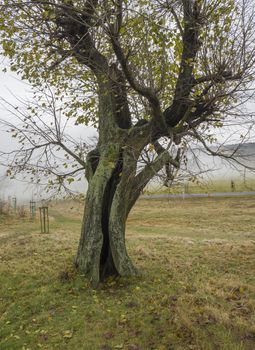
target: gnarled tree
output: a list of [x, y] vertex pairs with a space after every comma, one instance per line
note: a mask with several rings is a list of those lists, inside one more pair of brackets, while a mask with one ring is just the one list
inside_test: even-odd
[[[125, 242], [125, 226], [128, 214], [145, 186], [155, 174], [165, 167], [168, 171], [179, 166], [179, 157], [183, 146], [193, 138], [205, 143], [211, 137], [207, 130], [223, 126], [226, 121], [240, 114], [240, 106], [251, 97], [255, 63], [254, 9], [251, 1], [217, 0], [67, 0], [1, 0], [0, 28], [3, 53], [9, 57], [12, 69], [38, 87], [46, 82], [55, 88], [56, 94], [65, 101], [69, 116], [74, 116], [79, 123], [93, 123], [98, 129], [99, 138], [95, 149], [88, 153], [85, 164], [86, 176], [89, 185], [87, 195], [80, 241], [76, 258], [76, 267], [90, 277], [95, 286], [109, 275], [131, 276], [137, 273], [127, 253]], [[148, 146], [157, 156], [141, 169], [138, 166], [141, 154]], [[162, 139], [169, 140], [168, 148], [163, 146]]]

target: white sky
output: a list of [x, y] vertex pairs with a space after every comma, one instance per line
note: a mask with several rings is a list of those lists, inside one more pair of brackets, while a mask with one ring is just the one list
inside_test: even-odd
[[[15, 73], [11, 72], [2, 72], [3, 65], [0, 64], [0, 98], [1, 98], [17, 106], [23, 104], [17, 100], [19, 99], [26, 100], [31, 100], [32, 96], [32, 92], [28, 83], [21, 81]], [[37, 188], [33, 188], [24, 182], [14, 180], [4, 179], [4, 175], [6, 172], [6, 168], [0, 164], [0, 198], [6, 198], [9, 196], [13, 197], [14, 196], [27, 200], [31, 199], [32, 195], [40, 190]], [[95, 129], [91, 127], [85, 127], [82, 125], [76, 126], [69, 123], [66, 129], [67, 133], [77, 140], [85, 140], [95, 135]], [[16, 148], [17, 144], [16, 139], [13, 139], [10, 134], [4, 131], [4, 127], [0, 125], [0, 151], [9, 151]], [[6, 107], [0, 101], [0, 119], [9, 120], [12, 118], [11, 113], [7, 111]], [[73, 189], [85, 190], [86, 186], [84, 182], [73, 183]]]
[[[4, 65], [0, 63], [0, 79], [1, 83], [0, 88], [0, 98], [3, 98], [9, 102], [18, 105], [18, 100], [15, 98], [27, 99], [31, 99], [32, 93], [29, 84], [22, 81], [12, 72], [3, 73], [2, 69]], [[31, 189], [26, 183], [18, 182], [14, 180], [2, 180], [6, 170], [3, 166], [0, 165], [0, 197], [16, 196], [28, 200], [32, 197], [32, 192], [36, 192], [38, 189]], [[82, 125], [78, 126], [70, 125], [67, 130], [69, 134], [77, 140], [92, 137], [95, 133], [94, 129], [85, 127]], [[9, 134], [3, 131], [3, 129], [0, 125], [0, 150], [10, 150], [15, 148], [16, 144], [15, 139], [11, 138]], [[238, 128], [221, 131], [219, 130], [217, 137], [218, 137], [219, 141], [225, 140], [228, 133], [234, 135], [227, 143], [240, 142], [240, 125]], [[0, 105], [0, 119], [7, 119], [12, 117], [5, 107]], [[81, 191], [85, 186], [84, 182], [76, 184]], [[255, 105], [250, 104], [249, 108], [255, 110]], [[251, 137], [250, 141], [254, 141], [254, 137]], [[254, 132], [252, 132], [253, 136]]]

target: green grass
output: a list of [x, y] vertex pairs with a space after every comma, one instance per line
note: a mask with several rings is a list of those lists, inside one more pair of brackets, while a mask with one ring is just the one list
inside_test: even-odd
[[73, 261], [78, 243], [81, 220], [82, 206], [71, 202], [53, 203], [50, 209], [50, 234], [40, 234], [38, 222], [14, 220], [0, 224], [0, 350], [43, 349], [100, 350], [118, 349], [131, 350], [186, 350], [190, 349], [213, 350], [253, 350], [255, 341], [255, 264], [254, 260], [255, 246], [255, 204], [253, 196], [236, 198], [207, 198], [184, 200], [140, 200], [130, 215], [127, 227], [127, 239], [129, 252], [141, 274], [138, 278], [109, 280], [97, 292], [91, 289], [87, 280], [73, 269]]

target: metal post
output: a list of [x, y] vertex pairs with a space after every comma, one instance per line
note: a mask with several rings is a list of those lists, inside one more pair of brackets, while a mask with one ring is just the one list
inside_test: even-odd
[[30, 201], [30, 216], [31, 220], [34, 220], [36, 216], [36, 202], [34, 201]]
[[13, 208], [16, 214], [17, 205], [17, 201], [16, 197], [14, 197], [12, 198]]
[[40, 219], [41, 233], [49, 233], [49, 222], [48, 209], [49, 208], [44, 206], [39, 208], [40, 214]]
[[41, 233], [43, 233], [42, 220], [42, 209], [40, 206], [39, 210], [40, 214], [40, 221]]
[[46, 214], [45, 207], [43, 207], [43, 221], [44, 233], [46, 233], [46, 224], [45, 223], [46, 219], [45, 214]]
[[48, 207], [46, 207], [46, 211], [47, 225], [47, 231], [49, 234], [49, 218], [48, 211]]

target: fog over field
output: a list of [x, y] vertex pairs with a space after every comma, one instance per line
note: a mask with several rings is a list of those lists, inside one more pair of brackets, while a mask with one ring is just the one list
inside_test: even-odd
[[[255, 168], [255, 143], [250, 143], [241, 145], [236, 153], [236, 157], [237, 161], [243, 164], [246, 164], [248, 168], [245, 168], [241, 165], [233, 161], [229, 161], [223, 158], [209, 155], [203, 150], [197, 148], [188, 153], [188, 162], [187, 167], [192, 174], [197, 174], [200, 179], [204, 182], [209, 181], [211, 182], [220, 180], [229, 181], [241, 181], [245, 178], [248, 179], [255, 178], [255, 174], [250, 168]], [[6, 199], [10, 196], [13, 197], [17, 197], [20, 203], [29, 201], [32, 197], [37, 200], [47, 197], [47, 193], [39, 186], [33, 186], [27, 183], [26, 181], [10, 179], [2, 176], [0, 186], [0, 198]], [[87, 185], [85, 180], [72, 184], [72, 189], [80, 193], [84, 193], [86, 191]], [[233, 145], [226, 148], [225, 154], [232, 154], [233, 150], [237, 147]], [[1, 170], [3, 175], [4, 170], [2, 166]]]
[[[237, 144], [227, 145], [221, 148], [221, 153], [228, 157], [232, 156], [234, 160], [226, 158], [217, 156], [213, 156], [203, 149], [199, 148], [196, 148], [192, 151], [188, 152], [188, 163], [187, 168], [189, 168], [196, 173], [199, 174], [200, 170], [203, 172], [208, 172], [208, 177], [213, 179], [240, 178], [244, 173], [246, 177], [251, 177], [255, 176], [254, 172], [255, 170], [255, 143], [246, 143], [238, 145]], [[212, 147], [212, 151], [217, 151], [217, 147]]]
[[[253, 177], [253, 171], [245, 168], [238, 163], [210, 155], [200, 148], [193, 147], [187, 154], [188, 161], [187, 166], [191, 173], [195, 175], [200, 174], [204, 181], [210, 180], [211, 181], [222, 179], [240, 179], [244, 176], [249, 177]], [[5, 176], [7, 168], [2, 165], [0, 159], [0, 198], [17, 197], [19, 202], [28, 201], [32, 198], [37, 199], [47, 197], [47, 195], [40, 186], [32, 186], [20, 176], [19, 180], [10, 179]], [[19, 80], [19, 78], [12, 73], [3, 73], [0, 66], [0, 78], [3, 83], [0, 87], [0, 98], [13, 104], [22, 104], [21, 99], [28, 100], [32, 98], [32, 94], [30, 86], [26, 83]], [[244, 164], [249, 168], [255, 168], [255, 143], [245, 143], [239, 146], [235, 145], [224, 146], [223, 153], [230, 156], [234, 151], [236, 159], [241, 163]], [[96, 134], [95, 129], [91, 127], [86, 128], [82, 125], [76, 126], [71, 122], [66, 131], [77, 140], [88, 140]], [[18, 144], [16, 140], [12, 138], [1, 126], [0, 128], [0, 151], [10, 151], [17, 148]], [[78, 182], [73, 182], [71, 188], [75, 191], [82, 193], [86, 191], [87, 185], [85, 180]], [[0, 108], [1, 118], [13, 121], [11, 113], [7, 111], [5, 103], [0, 103]], [[219, 133], [219, 141], [223, 140], [226, 136], [223, 131], [221, 136]], [[217, 152], [216, 146], [211, 148]], [[238, 138], [240, 132], [236, 134]]]

